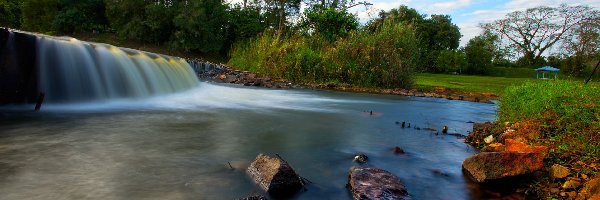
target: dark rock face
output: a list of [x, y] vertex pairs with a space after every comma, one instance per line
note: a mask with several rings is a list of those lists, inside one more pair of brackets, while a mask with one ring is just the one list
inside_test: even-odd
[[399, 200], [406, 199], [410, 199], [407, 190], [398, 177], [382, 169], [366, 167], [352, 167], [349, 172], [349, 180], [348, 185], [354, 199], [360, 200], [381, 199], [395, 199]]
[[263, 154], [259, 154], [246, 171], [255, 182], [264, 190], [270, 194], [273, 198], [287, 198], [292, 196], [298, 192], [303, 187], [303, 183], [300, 177], [291, 167], [287, 162], [277, 157], [271, 157]]
[[27, 33], [13, 32], [3, 29], [0, 35], [0, 42], [3, 46], [0, 46], [0, 104], [10, 104], [31, 103], [35, 102], [39, 93], [38, 84], [38, 70], [36, 64], [37, 55], [36, 48], [37, 41], [36, 36]]
[[472, 156], [466, 159], [463, 163], [463, 170], [467, 173], [477, 182], [481, 182], [526, 174], [534, 172], [541, 169], [543, 166], [544, 155], [542, 153], [530, 152], [525, 153], [523, 152], [484, 152]]

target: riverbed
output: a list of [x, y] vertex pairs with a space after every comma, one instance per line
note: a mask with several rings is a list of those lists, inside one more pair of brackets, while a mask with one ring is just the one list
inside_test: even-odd
[[[496, 116], [496, 105], [443, 99], [303, 90], [285, 90], [243, 87], [232, 85], [222, 85], [203, 82], [191, 90], [171, 95], [140, 99], [114, 99], [99, 102], [64, 104], [43, 104], [41, 112], [33, 112], [33, 105], [0, 107], [0, 193], [4, 199], [234, 199], [261, 192], [243, 171], [259, 153], [278, 154], [287, 160], [300, 175], [311, 181], [306, 190], [297, 195], [296, 199], [351, 199], [346, 186], [349, 167], [360, 164], [351, 161], [356, 153], [365, 153], [370, 161], [364, 165], [382, 168], [400, 177], [413, 199], [478, 199], [486, 196], [486, 190], [468, 180], [461, 171], [462, 160], [478, 151], [465, 143], [462, 138], [441, 133], [442, 126], [447, 125], [450, 133], [466, 134], [472, 127], [472, 122], [494, 121]], [[397, 146], [403, 148], [407, 154], [401, 155], [394, 154], [392, 149]], [[401, 128], [401, 122], [405, 122], [407, 127]]]

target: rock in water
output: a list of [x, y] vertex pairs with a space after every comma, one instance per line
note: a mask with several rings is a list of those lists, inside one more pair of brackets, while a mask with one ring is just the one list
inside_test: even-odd
[[463, 163], [463, 169], [477, 182], [482, 182], [513, 176], [521, 175], [534, 172], [542, 168], [543, 164], [544, 155], [541, 153], [530, 152], [526, 153], [520, 152], [484, 152], [472, 156], [466, 159]]
[[280, 158], [267, 156], [260, 153], [247, 169], [247, 172], [252, 179], [264, 190], [270, 194], [273, 198], [287, 198], [292, 196], [298, 192], [303, 187], [303, 183], [300, 177], [291, 167], [288, 163]]
[[396, 154], [405, 154], [405, 151], [400, 147], [396, 146], [395, 148], [394, 146], [393, 152]]
[[358, 200], [383, 199], [392, 199], [397, 200], [410, 199], [404, 185], [403, 185], [398, 177], [382, 169], [367, 167], [355, 167], [350, 168], [349, 175], [348, 185], [354, 199]]
[[360, 163], [366, 163], [368, 161], [368, 157], [364, 154], [357, 154], [353, 159], [353, 161]]

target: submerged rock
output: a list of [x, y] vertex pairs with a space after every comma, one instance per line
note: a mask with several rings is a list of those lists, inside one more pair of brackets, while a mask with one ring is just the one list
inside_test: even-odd
[[260, 153], [246, 170], [249, 175], [259, 186], [273, 197], [278, 198], [287, 198], [292, 196], [302, 189], [304, 184], [300, 177], [291, 167], [287, 162], [278, 157], [271, 157]]
[[355, 155], [355, 158], [354, 156], [353, 161], [360, 163], [366, 163], [368, 161], [368, 157], [364, 154], [357, 154], [359, 155]]
[[534, 172], [542, 168], [543, 164], [544, 155], [541, 153], [530, 152], [526, 153], [520, 152], [484, 152], [472, 156], [466, 159], [463, 163], [463, 169], [477, 182], [481, 182], [526, 174]]
[[367, 167], [355, 167], [350, 168], [349, 175], [348, 186], [354, 199], [366, 200], [373, 199], [396, 199], [400, 200], [405, 199], [410, 199], [407, 190], [398, 177], [382, 169]]
[[405, 152], [401, 147], [397, 146], [395, 148], [394, 146], [393, 152], [396, 154], [405, 154]]

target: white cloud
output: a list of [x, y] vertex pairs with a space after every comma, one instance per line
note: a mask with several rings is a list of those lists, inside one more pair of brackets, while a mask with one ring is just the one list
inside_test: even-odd
[[471, 0], [453, 0], [455, 1], [442, 2], [438, 2], [433, 4], [432, 7], [439, 11], [442, 11], [439, 13], [446, 13], [451, 11], [454, 10], [462, 8], [467, 7], [473, 3], [473, 1]]

